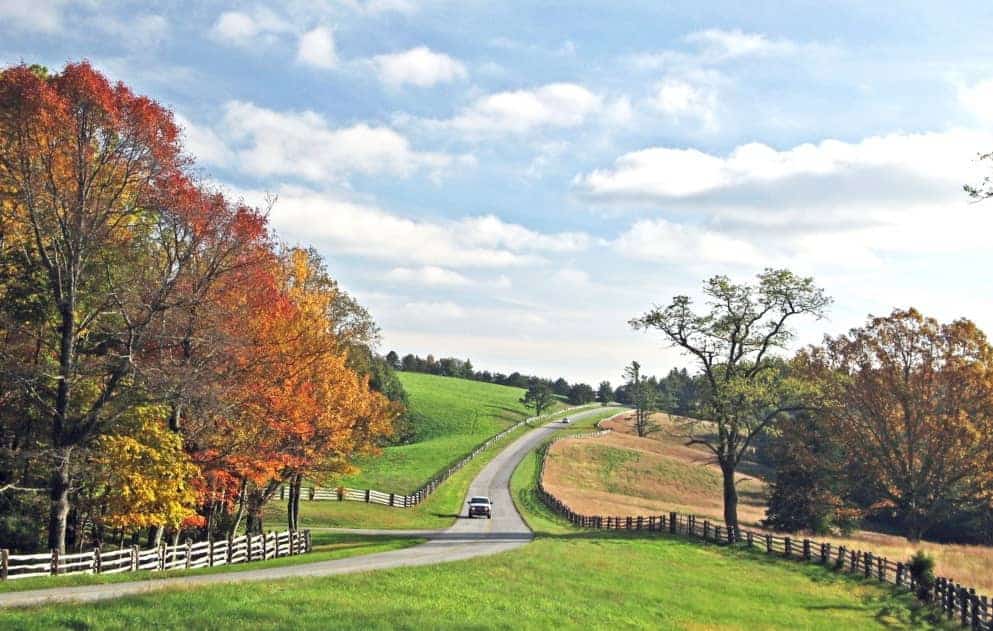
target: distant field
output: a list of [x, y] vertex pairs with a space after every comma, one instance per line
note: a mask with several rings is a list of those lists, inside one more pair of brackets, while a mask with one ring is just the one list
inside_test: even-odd
[[414, 443], [384, 449], [382, 455], [361, 460], [357, 463], [361, 470], [358, 474], [342, 479], [340, 484], [354, 488], [372, 488], [386, 492], [411, 493], [453, 462], [457, 461], [491, 436], [526, 417], [528, 411], [518, 402], [524, 393], [522, 389], [474, 381], [402, 371], [399, 376], [410, 398], [410, 414], [415, 433]]
[[[630, 418], [618, 419], [605, 424], [616, 432], [603, 438], [559, 442], [550, 451], [546, 471], [546, 486], [576, 510], [584, 513], [622, 516], [675, 511], [722, 519], [722, 490], [720, 472], [704, 449], [686, 447], [666, 415], [656, 415], [655, 419], [662, 430], [645, 439], [635, 436]], [[939, 544], [924, 542], [913, 545], [902, 537], [860, 530], [847, 537], [809, 535], [814, 539], [882, 555], [895, 560], [908, 559], [917, 549], [924, 549], [936, 559], [938, 574], [993, 594], [993, 548], [984, 546]], [[767, 472], [753, 463], [746, 463], [738, 483], [740, 498], [739, 513], [744, 523], [755, 527], [765, 516], [767, 486], [763, 477]]]

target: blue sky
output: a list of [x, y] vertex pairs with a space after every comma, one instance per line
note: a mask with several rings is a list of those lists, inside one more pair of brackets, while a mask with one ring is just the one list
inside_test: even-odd
[[479, 367], [618, 382], [623, 365], [634, 359], [658, 374], [686, 361], [653, 336], [630, 331], [625, 321], [679, 293], [695, 294], [702, 280], [718, 272], [744, 281], [766, 266], [785, 266], [815, 277], [836, 300], [829, 320], [801, 324], [798, 345], [857, 325], [868, 315], [910, 305], [942, 319], [966, 316], [993, 330], [993, 288], [990, 280], [993, 204], [969, 204], [960, 187], [982, 176], [975, 153], [993, 150], [993, 5], [987, 2], [666, 2], [564, 3], [385, 0], [286, 3], [70, 2], [0, 0], [0, 62], [42, 63], [52, 68], [83, 58], [175, 110], [204, 179], [253, 203], [276, 193], [271, 219], [283, 240], [317, 245], [344, 286], [368, 305], [384, 330], [382, 350], [467, 356]]

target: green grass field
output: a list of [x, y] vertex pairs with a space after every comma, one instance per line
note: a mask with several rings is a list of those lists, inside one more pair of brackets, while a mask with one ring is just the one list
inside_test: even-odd
[[151, 580], [203, 574], [228, 573], [330, 560], [399, 549], [422, 543], [423, 539], [403, 537], [366, 536], [348, 533], [314, 532], [312, 536], [313, 552], [306, 554], [263, 561], [189, 570], [176, 570], [161, 572], [142, 571], [100, 575], [77, 574], [54, 577], [39, 577], [0, 582], [0, 593], [59, 587], [125, 582], [137, 580]]
[[381, 455], [360, 460], [357, 464], [362, 471], [339, 481], [341, 485], [353, 488], [368, 488], [404, 494], [411, 493], [449, 465], [459, 460], [488, 438], [527, 416], [527, 410], [518, 402], [524, 393], [523, 389], [467, 380], [401, 371], [399, 376], [409, 396], [411, 421], [415, 431], [414, 443], [386, 448]]
[[314, 579], [295, 579], [262, 584], [213, 586], [192, 591], [170, 591], [93, 604], [53, 606], [0, 613], [0, 627], [27, 630], [56, 628], [91, 629], [159, 628], [166, 629], [219, 629], [233, 626], [282, 629], [518, 629], [573, 628], [716, 629], [913, 629], [956, 628], [933, 624], [911, 599], [869, 582], [854, 581], [817, 567], [769, 559], [764, 556], [657, 535], [638, 537], [621, 533], [593, 533], [577, 531], [530, 501], [519, 502], [534, 479], [537, 460], [531, 456], [516, 470], [512, 485], [515, 497], [538, 536], [532, 544], [502, 555], [462, 562]]

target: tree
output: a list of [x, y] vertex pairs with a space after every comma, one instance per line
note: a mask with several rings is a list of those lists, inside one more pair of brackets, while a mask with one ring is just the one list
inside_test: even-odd
[[851, 530], [862, 513], [852, 497], [853, 484], [849, 475], [845, 442], [828, 415], [819, 413], [800, 413], [789, 417], [780, 423], [779, 434], [773, 448], [777, 475], [772, 483], [765, 523], [777, 529], [787, 531], [810, 530], [824, 535], [834, 529]]
[[570, 385], [565, 379], [560, 377], [561, 378], [556, 379], [552, 385], [552, 389], [555, 394], [564, 397], [568, 396], [570, 389]]
[[602, 381], [599, 385], [597, 392], [597, 399], [601, 404], [606, 405], [614, 400], [614, 392], [609, 381]]
[[596, 396], [592, 388], [589, 384], [582, 383], [578, 383], [572, 385], [569, 391], [568, 398], [569, 403], [576, 405], [583, 405], [594, 401]]
[[555, 396], [550, 386], [545, 382], [538, 380], [532, 380], [525, 394], [520, 401], [525, 407], [533, 410], [536, 417], [540, 417], [544, 411], [551, 407], [555, 401]]
[[651, 412], [655, 409], [656, 395], [656, 389], [640, 371], [641, 367], [637, 361], [632, 361], [631, 365], [625, 368], [624, 376], [627, 380], [626, 394], [630, 401], [635, 407], [635, 428], [639, 437], [646, 437], [652, 429], [649, 419]]
[[387, 354], [385, 358], [390, 367], [395, 370], [401, 370], [401, 363], [399, 357], [395, 351], [391, 350]]
[[822, 382], [835, 389], [832, 414], [851, 460], [849, 464], [864, 479], [872, 481], [883, 500], [875, 508], [893, 512], [911, 541], [919, 540], [932, 526], [956, 511], [990, 507], [993, 500], [993, 455], [986, 440], [993, 432], [993, 351], [984, 334], [970, 321], [962, 319], [943, 325], [913, 309], [896, 310], [889, 316], [871, 318], [865, 326], [851, 330], [847, 335], [826, 339], [823, 347], [809, 351], [811, 363], [819, 372]]
[[[993, 198], [993, 175], [986, 175], [981, 182], [975, 185], [965, 185], [964, 188], [971, 198], [977, 201]], [[981, 154], [977, 157], [982, 161], [987, 161], [993, 165], [993, 152]]]
[[45, 76], [21, 64], [0, 73], [0, 187], [13, 219], [30, 237], [20, 242], [17, 256], [40, 283], [37, 298], [41, 325], [31, 332], [42, 354], [25, 384], [32, 406], [49, 424], [46, 459], [50, 464], [49, 546], [64, 551], [71, 482], [79, 448], [106, 431], [127, 404], [126, 395], [144, 349], [166, 311], [178, 307], [174, 300], [195, 247], [188, 233], [196, 231], [182, 214], [187, 183], [177, 128], [169, 112], [149, 99], [134, 94], [123, 84], [113, 85], [86, 63], [67, 65], [59, 75]]
[[629, 323], [636, 329], [657, 329], [663, 333], [667, 342], [691, 355], [700, 365], [706, 379], [705, 412], [711, 421], [694, 429], [687, 443], [702, 445], [711, 451], [722, 472], [725, 520], [731, 539], [736, 541], [740, 534], [737, 509], [738, 497], [734, 476], [740, 462], [755, 438], [788, 414], [807, 409], [812, 392], [805, 384], [784, 374], [769, 353], [785, 346], [793, 336], [788, 324], [795, 316], [808, 315], [821, 318], [831, 301], [811, 278], [798, 277], [789, 271], [768, 269], [758, 275], [758, 281], [755, 285], [735, 284], [727, 276], [716, 276], [704, 283], [703, 292], [708, 299], [706, 312], [694, 313], [692, 300], [686, 296], [675, 296], [668, 306], [655, 308]]

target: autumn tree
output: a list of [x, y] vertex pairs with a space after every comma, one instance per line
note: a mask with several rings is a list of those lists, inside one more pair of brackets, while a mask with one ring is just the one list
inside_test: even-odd
[[677, 295], [666, 307], [656, 307], [629, 323], [636, 329], [662, 331], [667, 343], [682, 350], [696, 360], [704, 374], [708, 391], [703, 397], [704, 410], [709, 422], [697, 424], [688, 439], [688, 444], [703, 446], [711, 452], [722, 471], [725, 521], [732, 539], [737, 540], [740, 534], [737, 508], [738, 502], [735, 474], [741, 461], [756, 437], [790, 413], [806, 409], [813, 394], [809, 385], [788, 375], [771, 354], [778, 348], [783, 348], [794, 336], [788, 325], [796, 316], [809, 315], [821, 318], [831, 301], [811, 278], [798, 277], [789, 271], [768, 269], [759, 274], [756, 284], [736, 284], [725, 276], [714, 276], [703, 285], [703, 293], [707, 300], [705, 310], [696, 313], [692, 299]]
[[839, 337], [827, 338], [823, 347], [811, 350], [813, 360], [821, 363], [830, 376], [823, 380], [836, 388], [836, 405], [832, 410], [838, 434], [844, 439], [851, 466], [862, 478], [872, 481], [882, 499], [875, 509], [892, 512], [910, 540], [916, 541], [938, 522], [959, 510], [989, 509], [993, 500], [993, 453], [989, 448], [988, 437], [993, 434], [993, 351], [984, 335], [971, 321], [960, 319], [944, 325], [911, 309], [894, 311], [890, 316], [871, 318], [866, 325]]

